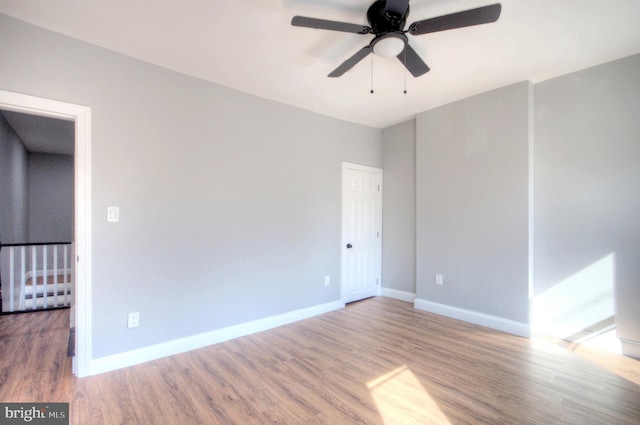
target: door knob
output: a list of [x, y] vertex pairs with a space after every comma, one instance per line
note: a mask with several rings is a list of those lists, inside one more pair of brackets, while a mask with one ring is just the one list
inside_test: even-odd
[[352, 244], [348, 243], [346, 246], [347, 250], [348, 249], [352, 248]]

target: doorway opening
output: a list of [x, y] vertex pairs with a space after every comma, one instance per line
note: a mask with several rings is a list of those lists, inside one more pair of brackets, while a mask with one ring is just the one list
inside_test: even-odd
[[75, 328], [75, 356], [73, 360], [73, 373], [79, 377], [90, 375], [91, 349], [91, 133], [90, 129], [91, 119], [91, 110], [87, 107], [64, 102], [0, 90], [0, 110], [15, 112], [70, 121], [74, 122], [74, 173], [73, 244], [72, 255], [74, 282], [74, 290], [70, 313], [71, 326]]
[[72, 265], [73, 216], [74, 206], [74, 122], [70, 121], [12, 111], [0, 110], [0, 174], [4, 183], [0, 188], [0, 269], [1, 313], [30, 312], [55, 308], [67, 308], [71, 306], [73, 282]]

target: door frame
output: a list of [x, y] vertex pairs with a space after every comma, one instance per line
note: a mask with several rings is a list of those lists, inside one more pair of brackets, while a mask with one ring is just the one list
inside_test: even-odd
[[383, 209], [382, 205], [383, 197], [383, 170], [380, 168], [353, 163], [342, 161], [342, 193], [341, 216], [341, 287], [340, 296], [342, 301], [345, 302], [345, 270], [347, 250], [345, 245], [348, 243], [345, 232], [347, 216], [345, 215], [347, 202], [346, 175], [346, 170], [353, 170], [371, 173], [378, 175], [379, 179], [379, 187], [377, 200], [378, 204], [377, 210], [379, 223], [378, 222], [379, 236], [377, 241], [375, 260], [375, 271], [377, 282], [375, 294], [377, 296], [381, 295], [382, 281], [382, 240], [383, 236], [382, 227], [382, 219]]
[[72, 121], [75, 123], [74, 184], [74, 241], [76, 260], [74, 271], [74, 303], [70, 313], [72, 322], [75, 326], [75, 348], [76, 354], [73, 360], [73, 372], [77, 377], [89, 376], [92, 356], [91, 347], [92, 311], [91, 296], [92, 292], [91, 255], [91, 111], [89, 107], [38, 97], [0, 90], [0, 109]]

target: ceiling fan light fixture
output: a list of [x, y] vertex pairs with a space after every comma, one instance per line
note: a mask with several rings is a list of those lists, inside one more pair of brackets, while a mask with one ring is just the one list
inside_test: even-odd
[[407, 43], [407, 37], [401, 33], [390, 33], [383, 35], [373, 41], [372, 48], [374, 53], [379, 56], [388, 58], [397, 56], [404, 50]]

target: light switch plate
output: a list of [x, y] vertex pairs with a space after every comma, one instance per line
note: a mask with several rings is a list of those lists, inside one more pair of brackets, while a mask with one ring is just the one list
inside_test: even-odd
[[127, 327], [130, 328], [134, 328], [139, 326], [139, 312], [133, 312], [128, 314], [128, 318]]
[[107, 210], [107, 221], [110, 222], [119, 222], [119, 207], [108, 207]]

